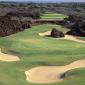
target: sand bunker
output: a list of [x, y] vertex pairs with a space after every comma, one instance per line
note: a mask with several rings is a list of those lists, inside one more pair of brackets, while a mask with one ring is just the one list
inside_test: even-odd
[[0, 48], [0, 60], [3, 61], [9, 62], [14, 61], [19, 61], [20, 60], [19, 57], [7, 54], [2, 53]]
[[32, 83], [53, 83], [61, 81], [65, 78], [61, 77], [65, 74], [64, 73], [70, 70], [77, 68], [85, 67], [85, 60], [79, 60], [77, 61], [76, 61], [68, 65], [64, 66], [43, 66], [32, 68], [32, 69], [25, 72], [26, 78], [26, 80]]
[[51, 33], [51, 31], [46, 31], [48, 32], [40, 33], [38, 34], [41, 36], [49, 36]]
[[70, 40], [82, 43], [85, 43], [85, 41], [81, 40], [80, 40], [77, 38], [73, 36], [69, 35], [64, 35], [66, 36], [62, 39], [65, 39]]
[[[85, 43], [85, 41], [81, 40], [80, 41], [77, 37], [70, 35], [65, 35], [65, 37], [59, 38], [55, 38], [58, 39], [63, 39], [70, 40], [82, 43]], [[48, 32], [40, 33], [38, 34], [41, 36], [49, 36], [51, 33], [51, 31], [46, 31]]]

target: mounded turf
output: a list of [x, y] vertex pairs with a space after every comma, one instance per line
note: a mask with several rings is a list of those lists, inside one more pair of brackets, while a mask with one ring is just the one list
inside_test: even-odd
[[[60, 30], [64, 32], [68, 30], [63, 28], [63, 27], [57, 25], [45, 24], [43, 25], [32, 26], [32, 28], [16, 34], [14, 34], [10, 36], [2, 38], [1, 36], [0, 41], [0, 48], [3, 48], [3, 51], [6, 53], [14, 54], [20, 57], [21, 60], [20, 61], [12, 62], [7, 63], [7, 62], [0, 61], [0, 85], [38, 85], [36, 84], [30, 83], [26, 81], [26, 77], [24, 73], [25, 71], [30, 69], [34, 67], [41, 66], [48, 66], [59, 65], [57, 66], [65, 65], [77, 60], [81, 59], [85, 59], [85, 44], [80, 43], [68, 40], [56, 40], [52, 38], [48, 37], [42, 37], [38, 35], [38, 33], [43, 32], [45, 32], [55, 27]], [[48, 84], [49, 85], [83, 85], [85, 84], [85, 68], [79, 68], [81, 69], [77, 69], [69, 71], [66, 73], [66, 77], [64, 81], [58, 83]], [[40, 83], [39, 85], [41, 85]]]

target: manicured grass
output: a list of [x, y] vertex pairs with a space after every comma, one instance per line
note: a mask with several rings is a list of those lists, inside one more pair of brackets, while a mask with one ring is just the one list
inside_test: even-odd
[[85, 37], [80, 37], [80, 39], [85, 41]]
[[42, 15], [41, 18], [44, 19], [48, 19], [49, 20], [54, 19], [61, 20], [65, 18], [66, 17], [68, 17], [66, 15], [57, 13], [46, 13]]
[[[20, 57], [21, 61], [16, 62], [12, 62], [8, 63], [6, 62], [0, 61], [0, 85], [44, 85], [42, 84], [34, 84], [27, 82], [25, 76], [24, 72], [29, 69], [34, 67], [37, 66], [46, 65], [44, 66], [51, 65], [65, 65], [70, 63], [76, 60], [83, 59], [85, 58], [85, 44], [79, 43], [73, 41], [65, 40], [59, 40], [48, 37], [42, 37], [38, 35], [38, 33], [43, 32], [50, 30], [55, 27], [60, 30], [64, 32], [68, 30], [60, 26], [56, 25], [49, 24], [45, 24], [43, 25], [32, 26], [32, 28], [30, 29], [28, 29], [22, 32], [17, 33], [7, 37], [2, 38], [1, 36], [0, 41], [0, 47], [4, 49], [3, 50], [5, 49], [5, 53], [9, 53], [11, 54], [18, 55]], [[48, 84], [49, 85], [83, 85], [85, 84], [85, 68], [80, 68], [82, 69], [77, 69], [69, 71], [66, 74], [66, 79], [63, 81], [58, 83]]]

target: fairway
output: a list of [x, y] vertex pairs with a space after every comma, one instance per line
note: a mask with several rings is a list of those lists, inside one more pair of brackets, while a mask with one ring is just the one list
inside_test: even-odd
[[[83, 43], [63, 39], [59, 40], [51, 38], [52, 37], [39, 36], [39, 33], [42, 33], [51, 30], [53, 28], [55, 28], [63, 32], [65, 32], [69, 30], [61, 26], [57, 25], [47, 24], [42, 24], [44, 25], [39, 25], [33, 26], [29, 29], [24, 30], [26, 31], [21, 32], [5, 37], [0, 37], [0, 49], [1, 47], [3, 52], [11, 55], [15, 55], [19, 57], [20, 59], [20, 61], [10, 62], [0, 61], [0, 85], [43, 85], [41, 84], [37, 84], [26, 81], [26, 77], [25, 72], [26, 71], [32, 68], [40, 66], [63, 66], [71, 63], [77, 60], [85, 59], [85, 44]], [[65, 74], [66, 76], [64, 80], [63, 81], [49, 84], [47, 85], [80, 85], [84, 85], [85, 83], [85, 68], [76, 68], [78, 69], [70, 70]]]
[[42, 14], [41, 19], [45, 19], [49, 20], [53, 19], [56, 20], [54, 19], [61, 20], [67, 17], [66, 15], [57, 13], [44, 13], [46, 14]]

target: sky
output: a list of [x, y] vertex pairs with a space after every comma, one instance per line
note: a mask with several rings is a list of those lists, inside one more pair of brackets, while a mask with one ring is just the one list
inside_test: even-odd
[[85, 2], [85, 0], [0, 0], [1, 1], [12, 1], [25, 2]]

